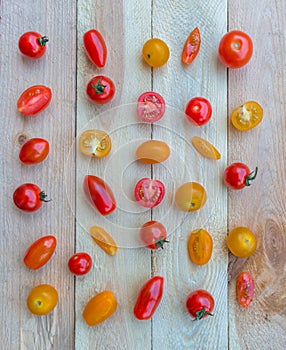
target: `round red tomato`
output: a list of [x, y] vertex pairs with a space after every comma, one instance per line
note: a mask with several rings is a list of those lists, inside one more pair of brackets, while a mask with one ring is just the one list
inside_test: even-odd
[[202, 97], [196, 97], [191, 99], [188, 103], [186, 107], [185, 112], [187, 118], [193, 125], [200, 126], [204, 125], [209, 122], [210, 119], [212, 115], [212, 107], [209, 101], [206, 99]]
[[50, 201], [46, 199], [47, 195], [36, 185], [31, 183], [25, 183], [20, 186], [14, 191], [13, 198], [14, 204], [21, 210], [27, 212], [33, 212], [37, 210], [42, 206], [42, 202], [46, 202]]
[[258, 170], [257, 166], [254, 171], [250, 172], [250, 169], [245, 164], [238, 162], [230, 165], [225, 169], [224, 174], [224, 181], [226, 185], [230, 188], [234, 190], [239, 190], [245, 187], [245, 186], [249, 186], [252, 184], [249, 182], [255, 179], [257, 175]]
[[21, 162], [27, 165], [37, 164], [38, 163], [42, 162], [48, 155], [49, 151], [49, 143], [45, 139], [39, 138], [33, 138], [29, 140], [22, 146], [22, 147], [19, 154], [19, 158]]
[[140, 238], [141, 240], [147, 248], [154, 249], [164, 248], [164, 244], [169, 242], [166, 240], [167, 236], [166, 230], [165, 228], [160, 222], [156, 221], [149, 221], [144, 224], [141, 228], [140, 233]]
[[108, 102], [111, 101], [114, 96], [115, 92], [115, 88], [114, 84], [111, 79], [105, 76], [97, 76], [93, 78], [92, 78], [87, 85], [86, 92], [86, 93], [90, 100], [98, 104], [103, 104]]
[[74, 274], [77, 275], [84, 275], [88, 273], [91, 269], [92, 265], [92, 259], [89, 254], [88, 254], [84, 252], [74, 254], [69, 260], [68, 263], [69, 270]]
[[48, 38], [36, 32], [25, 32], [19, 39], [18, 46], [21, 53], [25, 56], [32, 59], [37, 59], [41, 57], [45, 54], [46, 50], [46, 43], [48, 42]]
[[160, 181], [158, 180], [154, 180], [147, 178], [142, 178], [142, 179], [138, 181], [135, 187], [134, 195], [137, 202], [144, 207], [151, 208], [152, 208], [160, 204], [164, 197], [165, 193], [165, 188], [164, 184]]
[[219, 45], [218, 54], [221, 61], [226, 67], [233, 68], [239, 68], [247, 64], [250, 60], [252, 56], [253, 50], [253, 44], [251, 39], [246, 33], [237, 30], [233, 30], [225, 34], [221, 40]]
[[17, 103], [17, 107], [20, 113], [25, 116], [35, 116], [46, 108], [49, 104], [52, 98], [52, 93], [51, 89], [45, 86], [40, 85], [36, 85], [28, 88], [23, 92], [19, 98]]
[[196, 320], [199, 320], [208, 316], [209, 315], [213, 316], [212, 312], [214, 307], [214, 300], [211, 294], [205, 290], [200, 289], [202, 290], [196, 290], [189, 294], [186, 301], [186, 306], [187, 310], [192, 317]]
[[102, 36], [97, 30], [93, 29], [88, 31], [84, 34], [83, 39], [84, 47], [89, 58], [97, 67], [102, 68], [105, 66], [107, 57], [107, 48], [104, 40]]
[[157, 121], [162, 118], [165, 112], [165, 102], [163, 98], [160, 94], [153, 92], [145, 92], [139, 96], [138, 101], [137, 110], [137, 114], [139, 119], [145, 122], [150, 122], [152, 123]]

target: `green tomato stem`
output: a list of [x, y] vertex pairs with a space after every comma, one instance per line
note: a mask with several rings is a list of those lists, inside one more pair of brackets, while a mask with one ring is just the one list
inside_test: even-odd
[[95, 90], [97, 95], [98, 94], [103, 94], [106, 87], [106, 85], [102, 85], [101, 82], [101, 81], [99, 78], [96, 84], [92, 84], [92, 86]]
[[156, 241], [155, 245], [157, 250], [158, 249], [160, 249], [158, 248], [164, 249], [164, 243], [169, 243], [169, 241], [165, 239], [164, 238], [163, 236], [161, 237], [157, 240]]
[[47, 196], [43, 190], [41, 193], [40, 191], [40, 200], [44, 202], [50, 202], [51, 200], [52, 199], [48, 199], [50, 200], [46, 199]]
[[40, 38], [38, 38], [38, 42], [40, 46], [45, 46], [48, 41], [49, 41], [47, 37], [48, 36], [44, 36]]
[[192, 321], [201, 320], [205, 315], [214, 316], [213, 314], [205, 310], [205, 308], [202, 309], [196, 312], [196, 318]]
[[255, 170], [250, 173], [246, 178], [245, 184], [246, 186], [250, 186], [251, 185], [250, 181], [252, 181], [256, 178], [258, 171], [258, 167], [256, 167]]

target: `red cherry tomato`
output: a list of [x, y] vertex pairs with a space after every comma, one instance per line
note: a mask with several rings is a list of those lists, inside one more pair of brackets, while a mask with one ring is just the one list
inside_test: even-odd
[[212, 312], [214, 307], [214, 300], [211, 294], [208, 292], [204, 290], [196, 290], [188, 295], [186, 302], [186, 306], [187, 310], [192, 317], [196, 320], [199, 320], [208, 316], [209, 315], [213, 316]]
[[166, 230], [165, 228], [160, 222], [156, 221], [149, 221], [144, 224], [141, 228], [140, 233], [140, 238], [141, 240], [147, 248], [154, 249], [164, 248], [164, 244], [169, 242], [166, 240], [167, 236]]
[[70, 271], [74, 274], [77, 275], [84, 275], [88, 273], [91, 269], [92, 265], [92, 259], [89, 254], [88, 254], [84, 252], [80, 252], [73, 255], [71, 257], [68, 262], [68, 266]]
[[134, 315], [137, 319], [142, 320], [147, 320], [151, 318], [159, 305], [162, 298], [163, 292], [164, 282], [164, 278], [160, 276], [155, 276], [145, 283], [142, 287], [137, 298], [134, 308]]
[[137, 114], [139, 119], [145, 122], [150, 122], [152, 123], [157, 121], [162, 118], [165, 112], [165, 102], [163, 98], [160, 94], [153, 92], [145, 92], [139, 96], [138, 101], [137, 110]]
[[243, 308], [248, 308], [253, 299], [254, 295], [254, 281], [252, 277], [249, 273], [245, 272], [241, 272], [243, 273], [240, 273], [237, 279], [236, 289], [238, 301]]
[[115, 88], [114, 84], [111, 79], [105, 76], [97, 76], [93, 78], [92, 78], [87, 85], [86, 92], [86, 93], [90, 100], [98, 104], [103, 104], [108, 102], [111, 101], [114, 96], [115, 92]]
[[249, 186], [252, 184], [249, 182], [255, 179], [257, 175], [258, 170], [257, 166], [254, 171], [250, 172], [250, 169], [245, 164], [237, 162], [230, 165], [225, 169], [224, 174], [224, 181], [226, 185], [230, 188], [234, 190], [239, 190], [245, 187], [245, 186]]
[[219, 45], [218, 54], [221, 61], [226, 67], [233, 68], [239, 68], [247, 64], [250, 60], [252, 56], [253, 50], [253, 44], [251, 39], [246, 33], [237, 30], [233, 30], [233, 31], [226, 33], [221, 40]]
[[38, 163], [42, 162], [48, 155], [49, 151], [49, 143], [45, 139], [39, 138], [33, 138], [29, 140], [22, 146], [22, 147], [19, 154], [19, 158], [21, 162], [27, 165], [37, 164]]
[[151, 208], [152, 208], [160, 204], [164, 197], [165, 193], [165, 188], [164, 184], [160, 181], [158, 180], [154, 180], [147, 178], [142, 178], [142, 179], [138, 181], [135, 187], [134, 195], [137, 202], [144, 207]]
[[84, 34], [83, 39], [84, 46], [86, 53], [89, 58], [97, 67], [102, 68], [105, 66], [107, 57], [107, 48], [104, 39], [100, 33], [97, 30], [93, 29], [88, 31]]
[[47, 195], [36, 185], [31, 183], [25, 183], [20, 186], [14, 191], [13, 198], [14, 204], [21, 210], [27, 212], [33, 212], [37, 210], [42, 206], [42, 202], [46, 202], [50, 201], [46, 199]]
[[45, 86], [40, 85], [36, 85], [28, 88], [23, 92], [19, 98], [17, 103], [17, 107], [20, 113], [25, 116], [34, 116], [44, 110], [48, 106], [50, 102], [52, 97], [52, 93], [51, 89]]
[[200, 37], [200, 32], [198, 28], [196, 27], [190, 34], [187, 39], [184, 45], [181, 58], [183, 63], [188, 64], [189, 64], [194, 61], [200, 49], [201, 38]]
[[200, 126], [204, 125], [209, 122], [210, 119], [212, 115], [212, 107], [209, 101], [206, 99], [202, 97], [196, 97], [191, 99], [188, 103], [186, 107], [185, 113], [187, 118], [193, 125]]
[[45, 54], [46, 50], [46, 43], [48, 42], [48, 38], [36, 32], [25, 32], [19, 39], [18, 46], [21, 53], [25, 56], [32, 59], [37, 59], [41, 57]]
[[27, 250], [24, 257], [24, 263], [29, 269], [36, 270], [40, 268], [46, 264], [51, 258], [56, 248], [57, 241], [55, 236], [48, 235], [50, 236], [45, 236], [40, 238], [34, 242], [32, 244]]
[[86, 175], [84, 181], [84, 191], [87, 198], [92, 205], [97, 209], [100, 214], [105, 216], [111, 214], [115, 210], [116, 206], [116, 202], [115, 198], [111, 189], [101, 178], [91, 175]]

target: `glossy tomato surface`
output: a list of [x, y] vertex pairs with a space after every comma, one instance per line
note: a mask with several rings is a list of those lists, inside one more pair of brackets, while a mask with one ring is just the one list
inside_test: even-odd
[[224, 172], [224, 181], [225, 183], [230, 189], [237, 190], [243, 189], [246, 186], [250, 186], [252, 181], [256, 178], [258, 170], [258, 168], [251, 172], [248, 166], [243, 163], [239, 162], [235, 162], [237, 163], [233, 163], [226, 168]]
[[24, 256], [24, 263], [29, 269], [36, 270], [40, 268], [46, 264], [52, 257], [56, 248], [57, 242], [56, 237], [51, 235], [47, 235], [49, 236], [44, 236], [33, 242], [27, 250]]
[[68, 265], [69, 269], [73, 274], [78, 275], [84, 275], [88, 273], [91, 270], [92, 266], [92, 259], [90, 255], [84, 252], [80, 252], [71, 256], [68, 262]]
[[236, 289], [237, 298], [240, 305], [245, 309], [249, 307], [253, 299], [254, 295], [254, 280], [252, 276], [247, 272], [241, 272], [237, 278]]
[[47, 140], [40, 138], [33, 138], [29, 140], [22, 146], [22, 147], [19, 154], [19, 158], [21, 162], [27, 165], [31, 165], [39, 163], [46, 159], [47, 155], [48, 157], [50, 146], [49, 148], [49, 143]]
[[232, 123], [235, 128], [240, 131], [247, 131], [255, 127], [262, 121], [263, 117], [263, 109], [258, 103], [254, 101], [249, 101], [247, 102], [246, 102], [242, 105], [236, 108], [232, 111], [231, 118]]
[[187, 103], [185, 111], [186, 116], [187, 120], [193, 124], [193, 125], [200, 126], [207, 124], [210, 120], [212, 115], [212, 107], [209, 101], [206, 99], [202, 97], [197, 97], [193, 98]]
[[201, 319], [206, 317], [209, 315], [213, 316], [212, 312], [214, 308], [214, 300], [212, 296], [208, 291], [200, 289], [201, 290], [196, 290], [189, 294], [186, 301], [186, 306], [187, 310], [192, 317], [196, 320], [201, 320]]
[[164, 197], [165, 193], [165, 187], [163, 183], [161, 181], [148, 178], [142, 178], [142, 179], [138, 181], [135, 187], [134, 193], [135, 199], [138, 203], [144, 207], [151, 208], [155, 207], [160, 204]]
[[95, 65], [99, 68], [103, 68], [105, 66], [107, 58], [107, 49], [106, 44], [103, 37], [100, 32], [94, 29], [93, 29], [86, 32], [83, 37], [83, 41], [85, 50], [87, 55], [91, 61]]
[[166, 229], [160, 222], [152, 220], [152, 221], [147, 222], [141, 227], [140, 234], [140, 238], [142, 242], [147, 248], [154, 249], [164, 248], [164, 244], [168, 242], [166, 239], [167, 237]]
[[55, 308], [58, 302], [58, 294], [56, 289], [52, 286], [48, 284], [42, 284], [33, 288], [30, 292], [27, 299], [27, 306], [30, 312], [36, 315], [40, 316], [48, 314]]
[[142, 320], [147, 320], [151, 318], [154, 314], [161, 301], [163, 294], [164, 278], [160, 276], [155, 276], [146, 282], [142, 287], [137, 298], [134, 308], [134, 315], [137, 319]]
[[164, 99], [161, 95], [155, 92], [146, 92], [142, 94], [141, 94], [138, 99], [137, 110], [137, 114], [139, 119], [145, 122], [149, 122], [151, 123], [155, 122], [159, 120], [163, 117], [166, 108]]
[[188, 250], [190, 259], [196, 264], [199, 265], [203, 265], [207, 264], [210, 259], [212, 255], [213, 247], [213, 241], [211, 236], [206, 230], [202, 229], [197, 229], [199, 230], [192, 231], [189, 238], [188, 243]]
[[46, 199], [47, 195], [36, 185], [31, 183], [25, 183], [20, 186], [14, 191], [13, 198], [14, 204], [21, 210], [27, 212], [33, 212], [37, 210], [42, 206], [42, 202], [46, 202], [50, 201]]
[[168, 59], [169, 59], [170, 53], [169, 49], [167, 45], [163, 40], [156, 38], [152, 38], [147, 41], [144, 45], [142, 50], [142, 54], [144, 59], [146, 63], [152, 67], [160, 67], [167, 63]]
[[227, 245], [232, 254], [240, 258], [246, 258], [252, 255], [255, 251], [257, 247], [257, 241], [255, 236], [251, 230], [249, 228], [241, 226], [242, 227], [237, 227], [231, 230], [228, 235], [227, 238]]
[[19, 39], [18, 46], [21, 53], [25, 56], [31, 59], [37, 59], [41, 57], [45, 54], [46, 50], [46, 43], [48, 42], [48, 38], [36, 32], [25, 32]]
[[42, 85], [36, 85], [30, 87], [23, 92], [19, 98], [17, 103], [17, 107], [20, 113], [25, 116], [34, 116], [38, 114], [48, 107], [51, 101], [52, 97], [52, 92], [50, 88]]
[[101, 158], [105, 157], [110, 153], [112, 146], [111, 138], [109, 136], [105, 131], [99, 130], [86, 130], [80, 135], [78, 145], [79, 143], [79, 148], [81, 152], [85, 155], [97, 158]]
[[181, 59], [183, 63], [188, 64], [189, 64], [194, 61], [198, 54], [199, 53], [201, 40], [199, 28], [197, 26], [189, 35], [183, 47]]
[[191, 212], [196, 211], [202, 208], [205, 204], [207, 199], [207, 195], [205, 190], [203, 186], [200, 184], [196, 182], [187, 182], [182, 185], [176, 190], [175, 197], [175, 203], [179, 210], [186, 212]]
[[138, 160], [144, 163], [149, 164], [154, 164], [163, 162], [169, 158], [170, 154], [170, 149], [168, 145], [168, 144], [163, 141], [155, 140], [148, 140], [139, 145], [136, 151], [136, 156]]
[[90, 100], [98, 104], [103, 104], [108, 102], [111, 101], [114, 96], [115, 92], [115, 86], [112, 80], [109, 78], [105, 76], [96, 76], [90, 80], [87, 85], [86, 89], [86, 93]]

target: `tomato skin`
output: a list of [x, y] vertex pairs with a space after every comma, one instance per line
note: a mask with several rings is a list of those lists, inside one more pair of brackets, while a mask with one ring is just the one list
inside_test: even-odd
[[218, 55], [221, 61], [226, 67], [231, 68], [238, 68], [242, 67], [247, 64], [250, 60], [252, 56], [253, 50], [253, 44], [251, 38], [246, 33], [237, 30], [233, 30], [225, 34], [221, 40], [219, 46], [218, 51]]
[[170, 154], [170, 149], [167, 143], [157, 140], [148, 140], [139, 145], [136, 151], [136, 156], [138, 160], [144, 163], [149, 164], [154, 164], [163, 162], [169, 158]]
[[30, 87], [23, 92], [19, 98], [17, 102], [17, 107], [20, 113], [25, 116], [34, 116], [38, 114], [48, 107], [51, 101], [52, 97], [52, 92], [50, 88], [42, 85], [36, 85]]
[[208, 232], [206, 230], [202, 229], [197, 229], [199, 230], [192, 231], [188, 241], [188, 250], [190, 259], [196, 264], [199, 265], [203, 265], [207, 264], [211, 257], [213, 248], [213, 242], [212, 238]]
[[46, 50], [46, 43], [48, 42], [48, 38], [36, 32], [25, 32], [19, 39], [18, 46], [21, 53], [25, 56], [31, 59], [37, 59], [41, 57], [45, 54]]
[[185, 212], [191, 212], [196, 211], [202, 208], [205, 204], [207, 199], [207, 195], [205, 190], [203, 186], [200, 184], [196, 182], [187, 182], [182, 185], [176, 190], [175, 197], [175, 203], [178, 209]]
[[20, 186], [14, 191], [13, 198], [14, 204], [21, 210], [27, 212], [33, 212], [37, 210], [42, 206], [42, 202], [49, 202], [46, 199], [47, 196], [45, 194], [37, 185], [30, 183], [25, 183]]
[[152, 220], [147, 222], [143, 225], [142, 226], [140, 232], [140, 238], [141, 240], [147, 248], [156, 250], [157, 249], [161, 248], [162, 249], [164, 248], [164, 244], [169, 242], [166, 240], [167, 236], [166, 229], [160, 222]]
[[163, 117], [166, 108], [164, 99], [161, 95], [155, 92], [146, 92], [142, 94], [141, 94], [138, 99], [137, 112], [138, 118], [143, 121], [153, 123], [159, 120]]
[[111, 255], [115, 255], [117, 252], [118, 248], [116, 243], [109, 233], [102, 228], [103, 227], [96, 226], [92, 226], [89, 230], [90, 234], [99, 247], [104, 250], [107, 254]]
[[93, 29], [86, 32], [83, 37], [83, 41], [85, 50], [87, 55], [91, 61], [95, 65], [99, 68], [103, 68], [105, 66], [107, 58], [107, 49], [106, 44], [103, 37], [102, 37], [101, 33], [94, 29]]
[[111, 101], [114, 96], [115, 92], [115, 87], [113, 81], [109, 78], [105, 76], [94, 76], [88, 83], [86, 89], [86, 93], [88, 97], [91, 101], [96, 103], [99, 104], [104, 104], [110, 101]]
[[238, 190], [242, 189], [246, 186], [250, 186], [250, 181], [254, 180], [256, 177], [258, 169], [256, 166], [256, 168], [252, 173], [246, 164], [238, 162], [237, 162], [233, 163], [226, 168], [224, 172], [224, 181], [227, 187], [234, 190]]
[[202, 97], [197, 97], [193, 98], [187, 103], [185, 111], [186, 117], [188, 121], [192, 124], [197, 126], [201, 126], [206, 124], [210, 121], [212, 114], [212, 107], [209, 101], [206, 99]]
[[249, 273], [245, 272], [241, 272], [237, 278], [236, 289], [237, 297], [238, 301], [240, 304], [244, 309], [248, 308], [252, 301], [254, 296], [254, 282], [253, 278]]
[[39, 163], [46, 159], [48, 155], [50, 147], [48, 141], [44, 139], [40, 138], [33, 138], [29, 140], [22, 146], [22, 147], [19, 154], [19, 158], [21, 162], [27, 165], [31, 165]]
[[24, 256], [24, 263], [29, 269], [36, 270], [40, 268], [46, 264], [52, 257], [56, 248], [57, 242], [56, 237], [51, 235], [47, 235], [49, 236], [44, 236], [33, 242], [27, 250]]
[[27, 300], [27, 306], [30, 312], [38, 316], [46, 315], [47, 314], [51, 312], [56, 306], [58, 302], [58, 294], [55, 288], [52, 286], [48, 284], [40, 284], [32, 289], [29, 294]]
[[80, 252], [71, 256], [68, 262], [68, 265], [70, 272], [76, 275], [84, 275], [88, 273], [91, 270], [92, 266], [92, 259], [90, 255], [84, 252]]
[[160, 276], [155, 276], [146, 282], [142, 287], [137, 298], [134, 308], [133, 312], [135, 317], [140, 320], [147, 320], [151, 318], [154, 314], [161, 301], [163, 294], [164, 282], [164, 278]]
[[111, 214], [116, 208], [116, 202], [115, 198], [111, 189], [101, 178], [91, 175], [87, 175], [84, 179], [84, 191], [87, 198], [94, 208], [96, 208], [101, 215], [105, 216]]
[[189, 313], [194, 319], [195, 320], [199, 320], [208, 316], [209, 315], [214, 316], [210, 313], [212, 313], [214, 306], [214, 300], [212, 296], [208, 291], [200, 289], [201, 290], [196, 290], [189, 294], [186, 301], [186, 306], [187, 310]]
[[160, 204], [164, 197], [165, 193], [165, 188], [164, 184], [160, 181], [147, 178], [141, 178], [137, 183], [135, 187], [134, 194], [135, 199], [138, 203], [144, 207], [151, 208], [155, 207]]
[[200, 49], [200, 45], [201, 41], [199, 28], [197, 26], [189, 35], [184, 45], [181, 58], [182, 62], [188, 65], [189, 64], [194, 61], [194, 60], [198, 54]]
[[229, 232], [226, 242], [229, 250], [231, 251], [231, 253], [237, 257], [242, 258], [246, 258], [252, 255], [255, 251], [257, 247], [257, 241], [255, 236], [251, 230], [246, 227], [236, 227]]
[[144, 45], [142, 50], [142, 54], [145, 61], [149, 66], [154, 67], [160, 67], [167, 63], [168, 59], [169, 59], [170, 53], [169, 49], [167, 45], [163, 40], [157, 38], [153, 38], [146, 41]]

